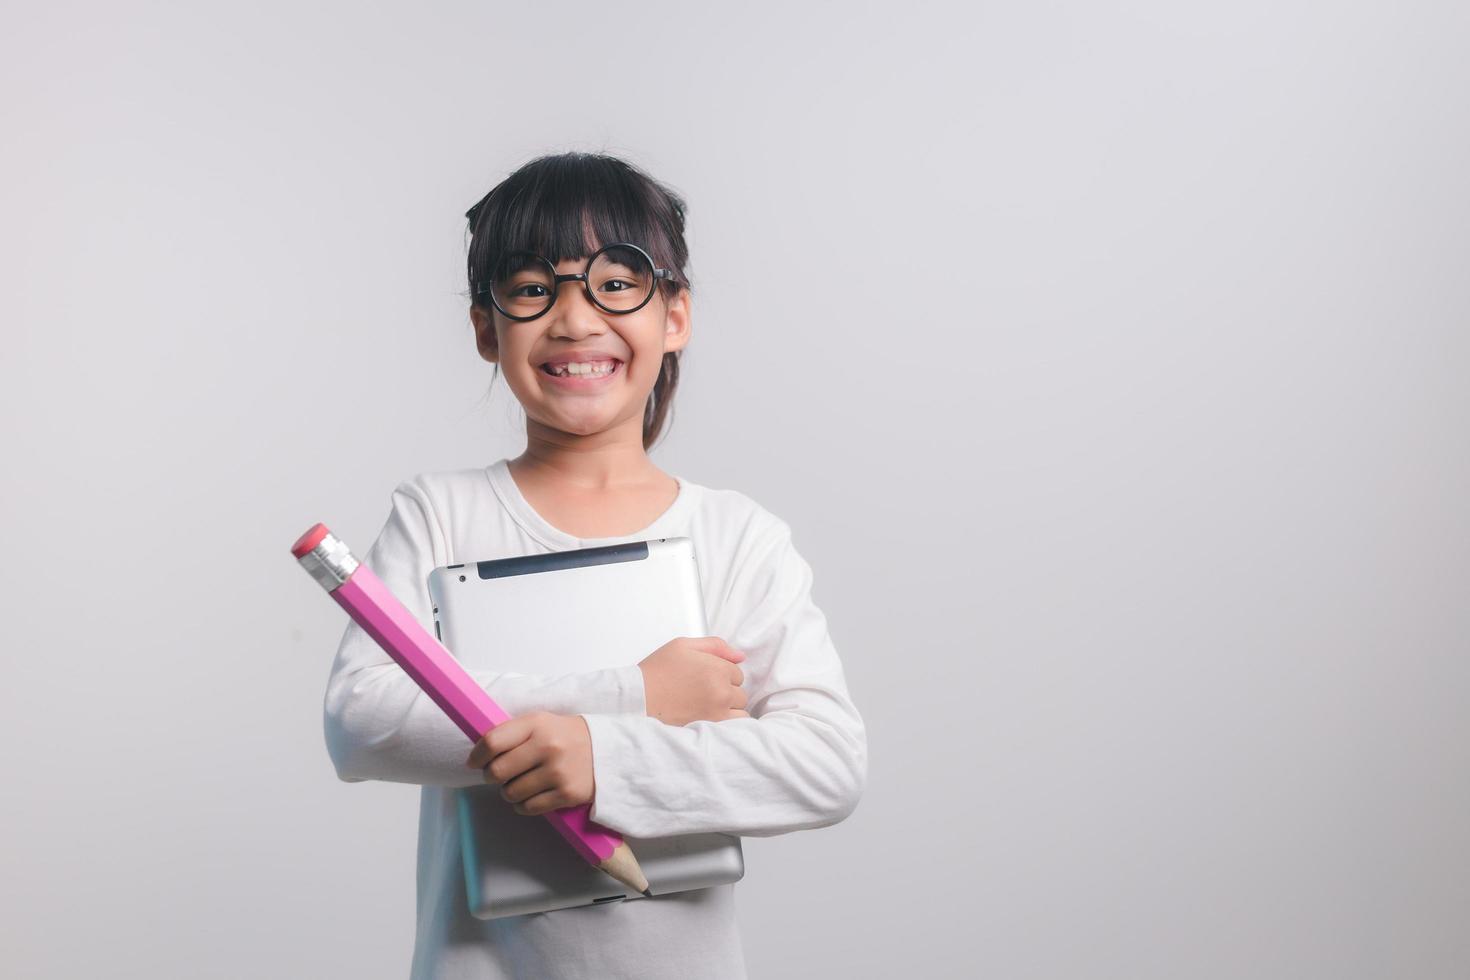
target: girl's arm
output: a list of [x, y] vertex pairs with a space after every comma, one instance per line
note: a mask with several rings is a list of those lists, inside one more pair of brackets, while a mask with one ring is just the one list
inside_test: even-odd
[[592, 741], [595, 790], [590, 815], [594, 821], [628, 836], [646, 838], [715, 831], [759, 838], [838, 823], [854, 810], [866, 784], [867, 752], [864, 724], [848, 694], [842, 668], [823, 615], [811, 598], [812, 569], [792, 545], [789, 525], [774, 517], [757, 555], [740, 561], [724, 611], [735, 620], [727, 642], [744, 652], [749, 718], [693, 722], [677, 728], [643, 715], [584, 713]]
[[[483, 783], [483, 774], [464, 765], [473, 743], [355, 621], [349, 621], [331, 670], [324, 702], [324, 724], [327, 749], [340, 779], [350, 782], [374, 780], [449, 786], [469, 786]], [[643, 675], [637, 664], [621, 667], [549, 677], [508, 672], [469, 671], [472, 677], [513, 717], [538, 709], [567, 715], [584, 712], [645, 714]], [[393, 491], [391, 514], [363, 561], [432, 635], [433, 617], [426, 584], [427, 575], [440, 563], [434, 554], [429, 501], [410, 480]]]

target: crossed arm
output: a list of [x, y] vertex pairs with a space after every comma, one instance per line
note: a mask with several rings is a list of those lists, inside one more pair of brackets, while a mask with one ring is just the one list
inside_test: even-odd
[[[755, 547], [741, 559], [715, 631], [743, 653], [749, 717], [672, 726], [647, 716], [642, 671], [635, 665], [552, 676], [471, 671], [471, 676], [513, 717], [537, 711], [582, 716], [590, 733], [595, 787], [591, 818], [620, 833], [646, 838], [709, 831], [764, 837], [836, 823], [854, 810], [866, 782], [866, 738], [823, 616], [811, 599], [811, 569], [791, 543], [789, 526], [776, 520]], [[455, 787], [482, 784], [485, 774], [465, 765], [472, 743], [354, 621], [348, 623], [331, 670], [324, 705], [325, 742], [339, 777], [350, 783], [369, 779]], [[430, 506], [418, 488], [406, 483], [394, 491], [389, 519], [363, 560], [428, 629], [433, 615], [423, 581], [435, 565]]]

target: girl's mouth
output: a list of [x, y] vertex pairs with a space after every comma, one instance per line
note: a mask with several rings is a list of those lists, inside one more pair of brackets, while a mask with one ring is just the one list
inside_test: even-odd
[[559, 388], [571, 390], [586, 390], [599, 388], [618, 375], [624, 364], [619, 360], [611, 360], [609, 369], [608, 362], [586, 362], [577, 364], [576, 369], [584, 369], [590, 366], [597, 369], [586, 373], [573, 373], [573, 364], [561, 364], [554, 370], [550, 364], [542, 364], [538, 370], [550, 383]]

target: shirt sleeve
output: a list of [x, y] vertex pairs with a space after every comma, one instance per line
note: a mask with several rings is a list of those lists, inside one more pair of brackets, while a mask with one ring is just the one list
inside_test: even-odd
[[[464, 765], [473, 744], [420, 687], [356, 621], [349, 619], [328, 679], [324, 703], [324, 728], [327, 750], [340, 779], [349, 782], [377, 780], [428, 785], [467, 786], [483, 783], [483, 773]], [[410, 480], [393, 490], [391, 514], [363, 561], [432, 635], [434, 627], [426, 576], [438, 565], [449, 563], [442, 546], [443, 536], [423, 489]], [[568, 715], [584, 712], [644, 714], [646, 710], [642, 673], [637, 664], [552, 676], [469, 670], [471, 677], [512, 717], [539, 709]]]
[[778, 520], [774, 540], [736, 571], [727, 603], [733, 603], [736, 624], [725, 641], [747, 655], [742, 667], [750, 717], [672, 726], [651, 717], [592, 712], [583, 714], [591, 734], [595, 789], [590, 818], [606, 827], [628, 836], [649, 838], [708, 831], [762, 837], [836, 824], [854, 811], [866, 783], [867, 755], [865, 726], [848, 693], [841, 665], [823, 614], [811, 599], [812, 570], [792, 544], [789, 526]]

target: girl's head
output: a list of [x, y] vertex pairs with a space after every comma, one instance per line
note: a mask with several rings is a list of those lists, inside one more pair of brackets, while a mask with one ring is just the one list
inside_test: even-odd
[[[679, 352], [687, 345], [691, 328], [683, 199], [630, 163], [605, 155], [575, 152], [536, 158], [510, 175], [467, 213], [472, 234], [467, 258], [472, 318], [480, 355], [497, 366], [527, 414], [528, 432], [541, 425], [544, 436], [584, 436], [631, 431], [647, 451], [662, 432], [679, 376]], [[552, 373], [569, 356], [577, 361], [615, 360], [611, 375], [559, 378]], [[587, 273], [586, 282], [553, 278]], [[651, 291], [642, 307], [626, 311]], [[604, 248], [629, 242], [639, 248]]]

